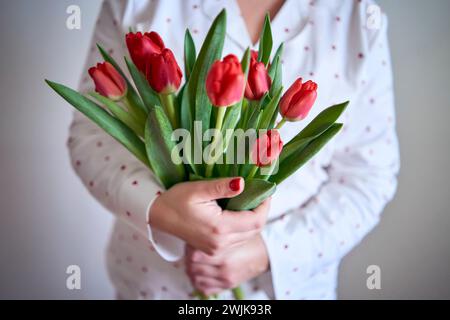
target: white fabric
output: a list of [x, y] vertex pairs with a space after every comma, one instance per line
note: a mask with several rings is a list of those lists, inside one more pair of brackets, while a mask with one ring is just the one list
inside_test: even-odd
[[[388, 44], [386, 35], [387, 19], [382, 17], [381, 28], [373, 30], [366, 27], [368, 1], [301, 1], [287, 0], [272, 22], [275, 48], [284, 40], [283, 75], [285, 88], [299, 76], [316, 81], [319, 85], [317, 102], [306, 121], [286, 124], [281, 130], [282, 139], [286, 142], [326, 106], [349, 99], [351, 103], [341, 120], [345, 125], [341, 133], [304, 167], [278, 187], [263, 235], [270, 257], [270, 271], [243, 285], [247, 299], [334, 299], [339, 261], [375, 226], [385, 205], [394, 195], [399, 164], [398, 146], [395, 130], [392, 77]], [[81, 114], [76, 113], [70, 131], [69, 146], [74, 168], [90, 192], [117, 217], [108, 252], [108, 271], [120, 297], [128, 299], [191, 299], [192, 286], [184, 273], [182, 259], [184, 243], [175, 237], [150, 228], [147, 222], [149, 206], [162, 188], [156, 183], [152, 174], [124, 148]], [[122, 64], [126, 51], [124, 36], [130, 27], [140, 31], [157, 30], [182, 66], [184, 30], [189, 27], [198, 49], [213, 19], [223, 7], [227, 7], [228, 29], [224, 52], [241, 55], [247, 46], [251, 46], [249, 37], [235, 0], [182, 0], [164, 1], [135, 0], [131, 1], [108, 1], [103, 4], [85, 69], [102, 60], [95, 48], [95, 43], [101, 43]], [[86, 72], [81, 84], [81, 91], [92, 91], [93, 85]], [[231, 297], [227, 291], [222, 297]]]

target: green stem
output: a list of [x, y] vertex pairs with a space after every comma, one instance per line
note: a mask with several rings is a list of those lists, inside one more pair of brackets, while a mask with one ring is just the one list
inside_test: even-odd
[[241, 288], [242, 287], [237, 287], [233, 289], [232, 290], [233, 295], [236, 300], [244, 300], [244, 294]]
[[135, 105], [128, 97], [129, 96], [125, 96], [122, 100], [125, 106], [130, 114], [139, 126], [141, 126], [145, 127], [145, 122], [147, 118], [146, 114], [140, 107]]
[[285, 124], [286, 120], [285, 118], [281, 118], [283, 119], [281, 120], [280, 121], [276, 126], [275, 129], [279, 129]]
[[272, 163], [269, 168], [269, 170], [266, 174], [262, 175], [261, 172], [263, 171], [260, 171], [260, 176], [261, 174], [262, 179], [267, 181], [269, 179], [273, 172], [277, 163], [280, 160], [278, 159]]
[[247, 176], [247, 179], [250, 179], [254, 177], [257, 172], [257, 171], [259, 167], [255, 165], [254, 164], [251, 170]]
[[[217, 114], [216, 123], [215, 125], [216, 133], [218, 130], [220, 135], [224, 118], [226, 111], [227, 107], [219, 107]], [[215, 162], [215, 160], [212, 164], [207, 164], [205, 172], [205, 176], [206, 178], [211, 177], [213, 170]], [[216, 134], [215, 135], [214, 133], [213, 139], [210, 146], [210, 151], [208, 157], [208, 163], [211, 158], [211, 154], [214, 149], [215, 151], [216, 143], [217, 145]]]
[[172, 125], [173, 129], [177, 129], [179, 127], [178, 124], [178, 120], [175, 108], [174, 101], [174, 95], [172, 94], [159, 94], [160, 99], [164, 109]]

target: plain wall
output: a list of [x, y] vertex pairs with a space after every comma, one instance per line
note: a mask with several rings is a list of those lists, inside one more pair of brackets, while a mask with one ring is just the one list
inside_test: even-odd
[[[83, 0], [0, 1], [1, 58], [0, 147], [0, 202], [1, 206], [0, 243], [0, 298], [64, 298], [113, 298], [114, 293], [107, 277], [104, 260], [104, 250], [113, 218], [86, 191], [71, 168], [65, 143], [73, 110], [44, 84], [43, 79], [49, 78], [76, 88], [101, 1]], [[339, 284], [339, 297], [351, 299], [380, 298], [450, 298], [450, 200], [448, 183], [450, 157], [448, 137], [450, 133], [447, 123], [450, 116], [450, 90], [448, 85], [450, 46], [448, 39], [450, 31], [450, 1], [384, 0], [379, 2], [388, 15], [396, 86], [398, 129], [401, 146], [402, 165], [396, 199], [387, 207], [380, 225], [343, 261]], [[72, 32], [65, 27], [66, 7], [72, 4], [80, 5], [82, 12], [82, 30]], [[66, 267], [72, 264], [80, 265], [82, 272], [82, 290], [66, 290]], [[381, 290], [368, 290], [366, 286], [366, 267], [373, 264], [381, 267]]]

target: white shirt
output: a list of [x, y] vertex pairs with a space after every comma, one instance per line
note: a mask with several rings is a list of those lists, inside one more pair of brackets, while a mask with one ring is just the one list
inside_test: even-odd
[[[350, 105], [340, 120], [345, 124], [343, 130], [311, 161], [279, 186], [273, 198], [268, 222], [263, 231], [263, 236], [270, 258], [270, 271], [242, 285], [248, 299], [335, 299], [339, 261], [378, 223], [383, 207], [394, 195], [399, 164], [398, 146], [395, 130], [392, 77], [388, 44], [386, 35], [387, 21], [383, 14], [380, 29], [367, 28], [366, 8], [373, 2], [364, 0], [320, 1], [287, 0], [272, 22], [275, 48], [284, 40], [283, 71], [283, 82], [286, 89], [298, 76], [318, 82], [318, 98], [312, 111], [305, 121], [286, 124], [280, 131], [282, 138], [286, 143], [319, 112], [332, 104], [350, 100]], [[119, 144], [81, 114], [76, 113], [70, 131], [69, 145], [73, 166], [91, 194], [95, 197], [117, 217], [107, 256], [108, 271], [120, 298], [129, 299], [190, 299], [193, 288], [184, 272], [182, 259], [184, 243], [172, 236], [150, 228], [147, 222], [149, 205], [163, 188], [156, 183], [151, 172]], [[213, 19], [224, 6], [227, 10], [227, 35], [223, 54], [232, 53], [240, 56], [251, 41], [235, 0], [173, 0], [167, 1], [133, 0], [129, 1], [108, 1], [103, 4], [98, 20], [85, 70], [102, 60], [95, 47], [95, 43], [101, 43], [119, 63], [127, 53], [124, 38], [130, 26], [139, 31], [157, 31], [174, 53], [182, 68], [183, 41], [185, 29], [189, 27], [198, 50]], [[84, 92], [93, 90], [93, 84], [85, 72], [80, 89]], [[224, 292], [222, 298], [231, 298], [230, 292]]]

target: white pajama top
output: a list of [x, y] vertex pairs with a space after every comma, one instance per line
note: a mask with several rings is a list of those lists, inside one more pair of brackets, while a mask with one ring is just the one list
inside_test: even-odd
[[[286, 0], [272, 22], [275, 49], [284, 41], [283, 68], [283, 84], [286, 89], [297, 77], [318, 82], [318, 99], [306, 120], [287, 124], [279, 132], [286, 143], [325, 107], [348, 100], [352, 101], [339, 121], [345, 123], [342, 131], [307, 164], [277, 187], [267, 222], [262, 233], [270, 258], [270, 271], [242, 285], [247, 299], [335, 299], [339, 262], [378, 222], [384, 207], [394, 195], [399, 164], [398, 144], [396, 135], [391, 65], [386, 31], [387, 21], [385, 16], [373, 17], [374, 2], [365, 0], [320, 1], [316, 0]], [[68, 143], [73, 167], [91, 194], [115, 215], [116, 219], [107, 254], [107, 269], [120, 299], [192, 299], [193, 288], [183, 269], [184, 241], [148, 226], [148, 208], [159, 192], [165, 191], [155, 180], [151, 172], [122, 146], [79, 112], [75, 112]], [[175, 55], [179, 64], [183, 68], [183, 42], [185, 29], [189, 27], [198, 51], [213, 20], [223, 7], [227, 9], [227, 32], [223, 54], [233, 53], [240, 57], [248, 46], [257, 51], [258, 43], [253, 47], [236, 0], [139, 0], [121, 1], [107, 0], [102, 5], [80, 87], [81, 92], [93, 91], [94, 84], [87, 74], [87, 68], [103, 60], [94, 46], [99, 42], [126, 69], [122, 59], [127, 53], [124, 38], [130, 27], [138, 31], [157, 31]], [[232, 298], [230, 292], [223, 292], [221, 298]]]

